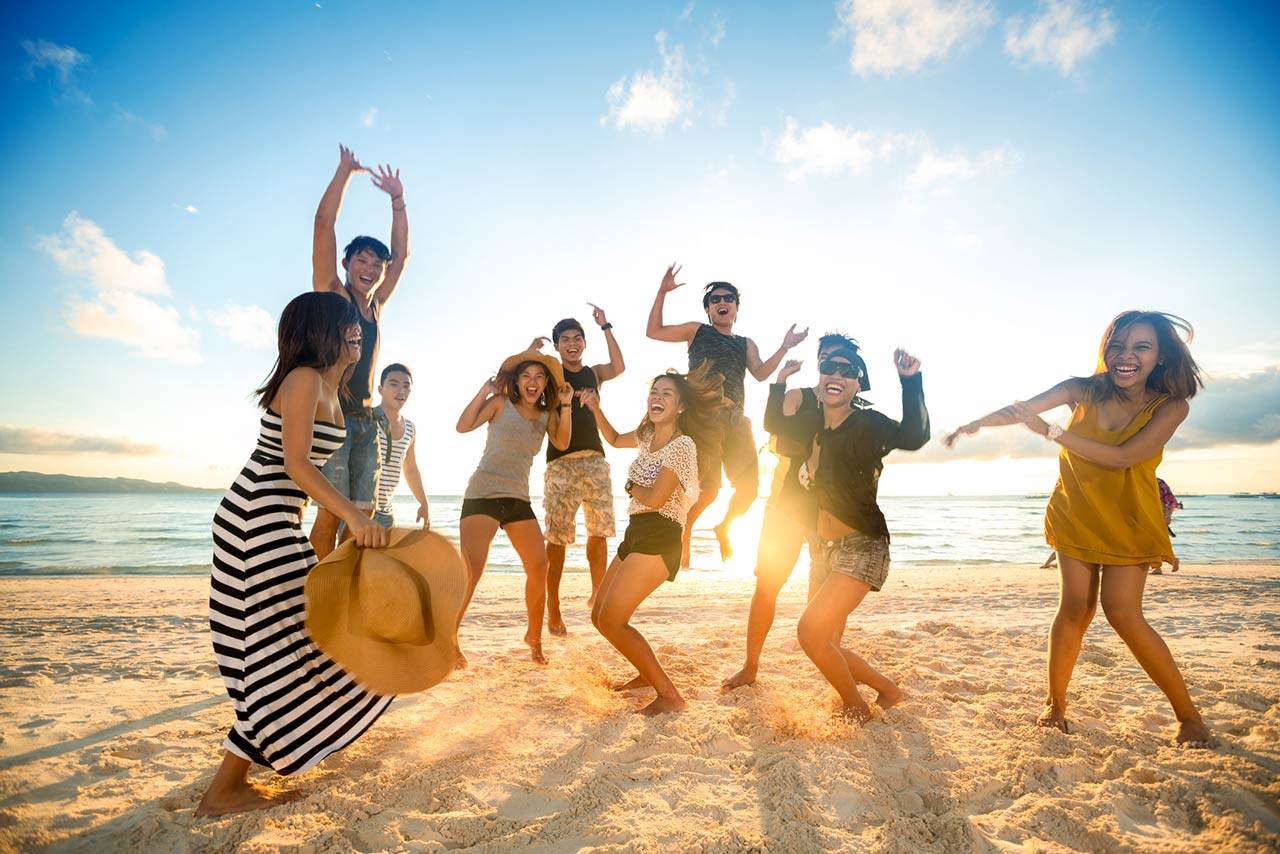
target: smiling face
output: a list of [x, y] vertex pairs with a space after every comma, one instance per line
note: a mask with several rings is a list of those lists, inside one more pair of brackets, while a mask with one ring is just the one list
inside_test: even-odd
[[827, 406], [847, 407], [852, 399], [861, 389], [860, 382], [856, 378], [857, 368], [843, 354], [828, 357], [819, 364], [820, 375], [817, 390], [820, 401]]
[[739, 306], [737, 296], [729, 289], [718, 287], [711, 290], [707, 297], [707, 308], [708, 322], [714, 326], [727, 327], [732, 326], [736, 320]]
[[337, 364], [345, 369], [349, 365], [358, 361], [362, 352], [362, 332], [358, 324], [353, 324], [345, 330], [343, 337], [343, 345], [340, 350]]
[[649, 421], [656, 426], [663, 424], [674, 424], [679, 417], [682, 409], [679, 391], [674, 381], [665, 377], [660, 377], [651, 384], [647, 402], [647, 416]]
[[1159, 342], [1155, 328], [1149, 322], [1137, 321], [1117, 331], [1107, 343], [1104, 353], [1104, 361], [1112, 382], [1118, 390], [1127, 390], [1144, 387], [1151, 374], [1160, 362]]
[[383, 408], [398, 412], [407, 401], [412, 388], [412, 378], [406, 373], [399, 371], [391, 371], [386, 375], [378, 389], [381, 396]]
[[561, 333], [554, 343], [555, 348], [565, 366], [572, 370], [578, 370], [581, 365], [581, 360], [586, 344], [582, 333], [577, 329], [568, 329]]
[[513, 380], [522, 402], [535, 406], [547, 385], [548, 375], [545, 367], [538, 364], [526, 364], [518, 373]]
[[367, 296], [371, 293], [380, 285], [384, 278], [387, 264], [374, 251], [367, 249], [362, 249], [343, 261], [343, 265], [347, 272], [348, 284], [354, 291], [363, 296]]

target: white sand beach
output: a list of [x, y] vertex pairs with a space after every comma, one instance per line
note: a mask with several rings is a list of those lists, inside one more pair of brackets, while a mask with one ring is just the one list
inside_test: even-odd
[[802, 568], [785, 590], [756, 686], [721, 695], [719, 681], [740, 666], [752, 579], [690, 571], [641, 607], [635, 623], [650, 639], [690, 704], [686, 712], [650, 719], [631, 713], [652, 694], [614, 694], [607, 684], [633, 674], [589, 625], [585, 573], [565, 577], [567, 639], [548, 639], [549, 667], [535, 667], [525, 656], [521, 575], [486, 575], [463, 629], [472, 665], [425, 694], [399, 699], [365, 737], [305, 775], [284, 782], [302, 791], [302, 799], [274, 810], [207, 820], [191, 814], [221, 755], [220, 741], [233, 716], [209, 649], [204, 578], [4, 578], [0, 590], [0, 844], [4, 850], [321, 852], [440, 851], [632, 852], [841, 851], [906, 852], [1259, 852], [1280, 850], [1280, 566], [1214, 566], [1149, 579], [1146, 612], [1170, 644], [1221, 747], [1215, 751], [1180, 750], [1170, 744], [1175, 724], [1167, 704], [1099, 614], [1087, 638], [1070, 694], [1073, 735], [1034, 727], [1044, 690], [1045, 635], [1056, 604], [1056, 573], [1021, 566], [895, 569], [886, 587], [855, 613], [847, 643], [904, 686], [908, 699], [859, 730], [831, 719], [838, 699], [798, 648], [793, 632], [805, 595]]

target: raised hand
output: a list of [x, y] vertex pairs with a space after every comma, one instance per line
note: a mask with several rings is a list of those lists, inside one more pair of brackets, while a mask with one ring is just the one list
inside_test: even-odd
[[546, 336], [536, 336], [527, 349], [540, 350], [545, 344], [550, 342], [550, 338]]
[[571, 404], [574, 396], [574, 389], [566, 382], [557, 388], [558, 396], [561, 406]]
[[601, 327], [605, 326], [607, 322], [607, 318], [603, 309], [593, 303], [587, 302], [593, 309], [592, 314], [593, 320]]
[[394, 200], [401, 198], [403, 194], [403, 186], [400, 180], [398, 168], [393, 171], [389, 164], [377, 166], [377, 172], [372, 175], [371, 180], [375, 187], [387, 193]]
[[807, 327], [802, 331], [797, 333], [795, 329], [796, 324], [792, 324], [788, 331], [784, 336], [783, 347], [788, 350], [803, 342], [807, 337], [809, 331]]
[[340, 161], [339, 168], [349, 174], [366, 173], [370, 171], [361, 164], [352, 150], [340, 144]]
[[1041, 436], [1046, 436], [1049, 430], [1048, 423], [1037, 413], [1032, 410], [1023, 401], [1015, 401], [1012, 407], [1015, 414], [1027, 428]]
[[903, 377], [913, 376], [919, 372], [921, 363], [919, 359], [909, 353], [905, 349], [899, 348], [894, 351], [894, 361], [898, 374]]
[[793, 375], [799, 371], [803, 363], [801, 360], [790, 359], [784, 363], [777, 376], [777, 383], [785, 383]]
[[667, 269], [660, 286], [660, 292], [664, 294], [687, 284], [682, 282], [677, 283], [676, 278], [682, 267], [673, 262]]
[[580, 404], [594, 413], [600, 412], [600, 405], [599, 396], [597, 390], [589, 388], [584, 388], [579, 392]]
[[487, 379], [482, 387], [482, 392], [487, 395], [496, 395], [502, 393], [496, 381], [496, 377], [491, 377]]
[[943, 438], [943, 445], [949, 449], [953, 448], [956, 442], [961, 435], [975, 435], [981, 427], [977, 421], [965, 424]]

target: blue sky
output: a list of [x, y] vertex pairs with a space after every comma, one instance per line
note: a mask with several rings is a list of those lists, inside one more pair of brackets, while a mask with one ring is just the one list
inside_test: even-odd
[[[739, 329], [770, 354], [789, 324], [851, 332], [865, 344], [879, 406], [897, 414], [889, 356], [900, 343], [922, 356], [935, 434], [1092, 367], [1099, 334], [1115, 312], [1136, 306], [1175, 311], [1197, 327], [1193, 351], [1214, 377], [1165, 464], [1166, 477], [1190, 492], [1280, 489], [1280, 240], [1280, 108], [1273, 6], [1191, 4], [902, 0], [777, 4], [358, 4], [325, 1], [211, 6], [43, 4], [1, 11], [5, 149], [11, 166], [0, 228], [11, 250], [0, 262], [11, 327], [0, 377], [0, 468], [132, 476], [221, 486], [248, 455], [257, 426], [249, 394], [271, 364], [265, 329], [292, 295], [308, 287], [311, 217], [344, 142], [366, 162], [400, 167], [409, 206], [413, 258], [387, 315], [380, 362], [407, 361], [419, 379], [408, 413], [418, 421], [428, 491], [460, 491], [484, 440], [452, 432], [457, 414], [499, 361], [567, 314], [588, 320], [587, 299], [606, 307], [630, 366], [604, 397], [614, 421], [639, 417], [645, 379], [685, 360], [678, 347], [643, 339], [644, 320], [665, 264], [681, 260], [690, 286], [669, 299], [669, 319], [698, 319], [698, 284], [728, 278], [745, 293]], [[1024, 431], [1006, 427], [949, 454], [934, 446], [884, 476], [887, 493], [1048, 491], [1056, 465], [1051, 451]], [[390, 230], [386, 198], [357, 177], [341, 214], [338, 239]], [[748, 410], [763, 409], [764, 384], [749, 389]], [[812, 379], [812, 341], [798, 348]]]

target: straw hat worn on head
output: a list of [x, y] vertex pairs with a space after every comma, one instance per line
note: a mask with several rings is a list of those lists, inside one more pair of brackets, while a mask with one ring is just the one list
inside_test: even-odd
[[535, 349], [529, 349], [511, 356], [504, 360], [500, 368], [500, 373], [509, 375], [520, 363], [528, 361], [540, 363], [547, 369], [551, 382], [557, 389], [565, 384], [565, 377], [562, 365], [555, 357], [543, 353]]
[[467, 577], [460, 554], [446, 538], [429, 530], [392, 528], [389, 546], [383, 549], [360, 549], [350, 539], [310, 570], [305, 583], [306, 628], [317, 647], [342, 667], [357, 683], [379, 696], [423, 691], [444, 679], [454, 667], [458, 618], [467, 588]]

